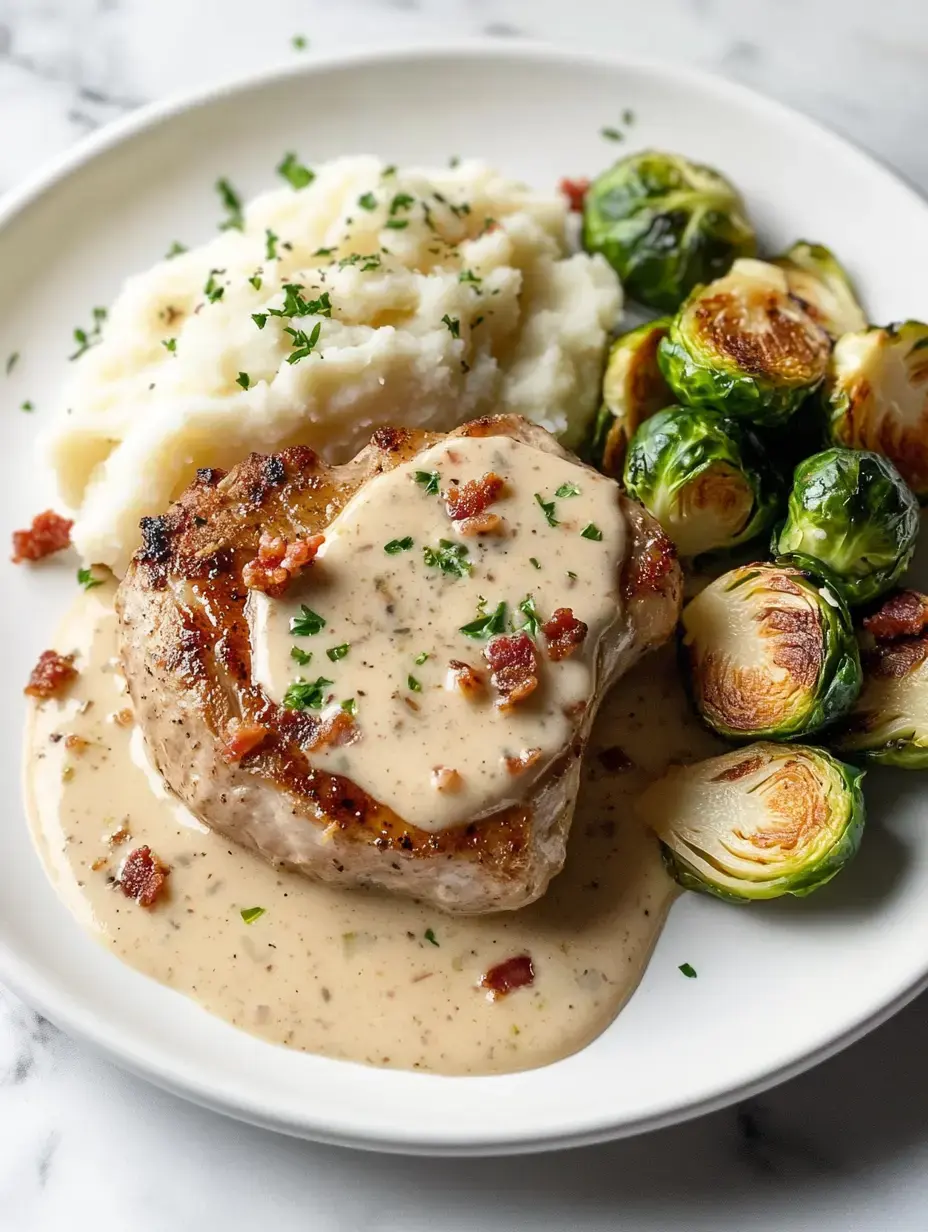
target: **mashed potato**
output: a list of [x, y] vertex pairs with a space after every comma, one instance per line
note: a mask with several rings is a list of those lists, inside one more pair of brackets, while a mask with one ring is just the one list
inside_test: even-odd
[[604, 347], [621, 305], [617, 278], [601, 257], [569, 253], [565, 202], [511, 182], [478, 162], [443, 171], [395, 170], [370, 157], [350, 157], [319, 166], [311, 185], [268, 192], [247, 206], [244, 225], [129, 279], [111, 311], [100, 343], [79, 360], [48, 448], [63, 500], [76, 511], [74, 542], [86, 561], [105, 563], [121, 576], [139, 542], [139, 517], [163, 511], [201, 465], [228, 467], [252, 450], [272, 451], [293, 443], [308, 443], [335, 461], [352, 455], [381, 423], [444, 431], [473, 416], [505, 410], [526, 414], [575, 445], [598, 401]]

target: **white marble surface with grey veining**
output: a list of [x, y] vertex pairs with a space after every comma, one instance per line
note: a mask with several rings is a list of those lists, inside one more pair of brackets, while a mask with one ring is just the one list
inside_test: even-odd
[[[542, 1158], [494, 1161], [418, 1161], [356, 1154], [282, 1139], [196, 1109], [114, 1069], [0, 990], [0, 1229], [4, 1232], [202, 1232], [216, 1228], [327, 1232], [517, 1232], [630, 1230], [634, 1232], [852, 1232], [919, 1232], [928, 1226], [928, 997], [842, 1055], [750, 1104], [637, 1140]], [[0, 190], [9, 189], [84, 134], [140, 104], [219, 78], [339, 47], [487, 35], [503, 39], [536, 38], [567, 46], [610, 47], [697, 64], [782, 98], [853, 137], [928, 191], [928, 5], [918, 0], [597, 0], [236, 0], [0, 0]], [[305, 35], [309, 47], [296, 51], [292, 36]]]

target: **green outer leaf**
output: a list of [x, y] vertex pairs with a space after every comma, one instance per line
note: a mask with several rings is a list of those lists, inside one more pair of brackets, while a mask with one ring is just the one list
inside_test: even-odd
[[[630, 444], [624, 471], [624, 484], [629, 493], [661, 521], [657, 511], [677, 507], [685, 488], [694, 483], [711, 468], [723, 463], [734, 469], [753, 496], [753, 511], [736, 536], [705, 543], [698, 553], [727, 550], [749, 541], [768, 529], [779, 513], [781, 498], [781, 479], [765, 459], [762, 447], [754, 434], [746, 427], [715, 412], [675, 406], [657, 413], [640, 426]], [[664, 530], [673, 538], [673, 528], [662, 522]]]
[[[863, 679], [858, 647], [850, 615], [841, 597], [832, 591], [833, 605], [822, 596], [821, 588], [829, 585], [823, 579], [780, 566], [760, 564], [738, 567], [712, 584], [721, 584], [725, 578], [731, 579], [727, 589], [732, 605], [738, 601], [738, 591], [743, 587], [750, 587], [766, 573], [772, 576], [789, 572], [793, 580], [809, 595], [821, 617], [822, 649], [819, 671], [814, 686], [807, 692], [808, 703], [774, 725], [748, 730], [730, 727], [701, 704], [699, 687], [686, 641], [686, 609], [682, 612], [679, 645], [684, 681], [693, 704], [705, 724], [723, 738], [740, 743], [761, 740], [784, 742], [805, 738], [834, 723], [848, 712], [859, 695]], [[776, 608], [778, 591], [771, 589], [765, 607]]]
[[786, 272], [791, 293], [802, 302], [816, 321], [836, 340], [842, 335], [866, 327], [866, 317], [858, 300], [849, 275], [835, 256], [826, 246], [801, 240], [770, 262]]
[[585, 197], [583, 219], [583, 244], [587, 251], [602, 253], [619, 275], [629, 296], [659, 311], [674, 312], [694, 286], [725, 274], [736, 257], [753, 255], [757, 241], [740, 195], [731, 183], [713, 169], [671, 153], [645, 149], [621, 159], [594, 181]]
[[797, 466], [784, 523], [774, 531], [770, 551], [778, 561], [789, 562], [827, 577], [850, 607], [866, 603], [889, 590], [907, 568], [915, 548], [920, 522], [918, 502], [889, 460], [873, 452], [833, 448], [814, 455]]
[[743, 892], [737, 894], [729, 888], [710, 883], [675, 849], [659, 838], [662, 858], [668, 873], [684, 888], [739, 904], [773, 899], [788, 895], [804, 897], [831, 881], [859, 850], [866, 821], [865, 803], [861, 784], [864, 772], [833, 757], [823, 749], [796, 745], [793, 752], [814, 757], [834, 777], [837, 798], [831, 798], [831, 806], [840, 808], [845, 815], [839, 819], [839, 836], [821, 857], [794, 874], [782, 876], [763, 883], [745, 881]]
[[796, 412], [803, 401], [819, 387], [824, 376], [808, 385], [765, 378], [733, 365], [729, 366], [708, 348], [702, 346], [693, 326], [692, 313], [702, 294], [713, 289], [711, 285], [696, 288], [671, 323], [667, 336], [661, 341], [658, 351], [658, 363], [668, 384], [680, 401], [688, 406], [713, 409], [760, 426], [773, 427], [784, 423]]

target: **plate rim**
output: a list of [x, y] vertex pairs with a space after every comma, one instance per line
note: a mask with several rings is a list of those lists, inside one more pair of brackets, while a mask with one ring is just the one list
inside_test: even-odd
[[[216, 1089], [183, 1063], [169, 1062], [134, 1044], [131, 1034], [113, 1028], [35, 968], [0, 935], [0, 978], [17, 996], [89, 1048], [129, 1072], [195, 1104], [260, 1127], [324, 1143], [392, 1153], [443, 1156], [477, 1156], [531, 1153], [593, 1144], [649, 1132], [711, 1113], [790, 1079], [833, 1056], [886, 1021], [928, 987], [928, 967], [890, 999], [823, 1044], [758, 1074], [753, 1080], [721, 1089], [694, 1102], [671, 1105], [617, 1125], [604, 1114], [589, 1118], [588, 1127], [537, 1136], [485, 1130], [478, 1134], [451, 1131], [421, 1139], [413, 1132], [369, 1133], [331, 1119], [316, 1120], [310, 1108], [298, 1119], [276, 1113], [255, 1096], [247, 1100]], [[909, 181], [869, 152], [831, 128], [774, 98], [706, 71], [669, 60], [558, 47], [539, 41], [474, 38], [462, 40], [418, 40], [400, 45], [314, 52], [296, 64], [282, 64], [235, 75], [144, 105], [76, 142], [0, 198], [0, 233], [60, 183], [106, 153], [187, 112], [281, 82], [385, 64], [492, 59], [643, 73], [660, 77], [671, 75], [682, 85], [806, 131], [828, 145], [835, 156], [902, 191], [928, 217], [928, 201]]]

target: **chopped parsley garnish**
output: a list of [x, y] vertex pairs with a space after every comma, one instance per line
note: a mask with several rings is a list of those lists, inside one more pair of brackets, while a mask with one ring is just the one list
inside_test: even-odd
[[328, 658], [333, 662], [343, 659], [348, 655], [350, 648], [349, 643], [344, 643], [339, 646], [328, 648], [326, 652]]
[[555, 527], [560, 524], [555, 516], [555, 506], [554, 501], [545, 501], [541, 495], [537, 491], [534, 495], [534, 499], [541, 509], [549, 526]]
[[442, 322], [446, 325], [453, 338], [457, 339], [460, 338], [460, 321], [456, 318], [452, 318], [446, 313], [442, 318]]
[[411, 208], [415, 203], [415, 198], [409, 194], [400, 192], [394, 195], [389, 208], [389, 212], [391, 217], [395, 216], [400, 210], [405, 210]]
[[572, 580], [577, 580], [578, 575], [572, 571], [567, 571], [567, 577]]
[[295, 153], [288, 152], [276, 169], [277, 173], [287, 180], [295, 190], [303, 189], [312, 183], [315, 178], [315, 174], [312, 170], [301, 163]]
[[459, 632], [469, 637], [476, 639], [486, 638], [505, 631], [507, 620], [507, 605], [505, 601], [498, 604], [492, 613], [486, 614], [481, 611], [481, 615], [477, 619], [459, 628]]
[[577, 484], [570, 482], [564, 482], [556, 491], [555, 496], [562, 499], [576, 496], [580, 494], [581, 490]]
[[215, 303], [223, 298], [225, 288], [219, 285], [215, 279], [215, 274], [220, 274], [225, 272], [224, 270], [212, 269], [210, 273], [209, 277], [204, 287], [204, 294], [210, 303]]
[[410, 673], [407, 678], [407, 685], [410, 691], [417, 692], [422, 692], [422, 684]]
[[285, 332], [292, 337], [294, 349], [287, 358], [288, 364], [294, 364], [310, 355], [314, 349], [319, 338], [321, 330], [321, 323], [317, 322], [309, 336], [303, 331], [285, 327]]
[[397, 171], [397, 165], [390, 164], [385, 167], [381, 173], [382, 178], [387, 178], [395, 176]]
[[483, 280], [477, 276], [469, 269], [465, 269], [460, 272], [458, 281], [461, 283], [468, 283], [474, 285], [475, 287], [479, 287]]
[[473, 320], [472, 320], [470, 328], [473, 330], [477, 328], [485, 319], [483, 315], [479, 315]]
[[408, 226], [408, 219], [390, 218], [386, 222], [386, 228], [390, 229], [399, 230], [406, 229]]
[[416, 656], [414, 661], [416, 665], [421, 665], [429, 659], [430, 655], [426, 652], [422, 652]]
[[245, 924], [249, 925], [253, 923], [266, 913], [266, 909], [262, 907], [258, 906], [257, 907], [243, 908], [240, 912], [241, 917]]
[[437, 567], [444, 573], [451, 576], [463, 577], [470, 573], [472, 566], [467, 559], [468, 551], [466, 546], [454, 543], [442, 538], [437, 549], [427, 546], [423, 550], [424, 563], [429, 567]]
[[381, 261], [380, 256], [376, 254], [372, 254], [366, 261], [364, 265], [359, 268], [361, 273], [367, 272], [381, 268]]
[[250, 375], [244, 372], [239, 372], [235, 382], [244, 390], [248, 390], [251, 383]]
[[624, 139], [624, 135], [615, 127], [606, 126], [600, 129], [601, 136], [610, 141], [615, 142], [620, 142]]
[[228, 215], [219, 225], [220, 230], [236, 229], [243, 230], [244, 224], [244, 218], [241, 200], [237, 192], [228, 180], [221, 177], [216, 183], [215, 188], [220, 198], [221, 203]]
[[311, 255], [318, 257], [325, 257], [330, 256], [337, 250], [334, 248], [319, 248]]
[[362, 208], [368, 211], [373, 211], [377, 206], [377, 199], [373, 192], [367, 192], [358, 198], [358, 205]]
[[295, 636], [310, 636], [318, 634], [326, 625], [326, 620], [321, 616], [305, 605], [301, 605], [300, 615], [292, 618], [289, 625], [290, 632]]
[[295, 646], [291, 648], [290, 657], [296, 661], [301, 666], [305, 666], [309, 664], [312, 658], [312, 652], [306, 652]]
[[341, 710], [345, 713], [353, 717], [357, 714], [357, 710], [358, 708], [356, 699], [350, 698], [351, 699], [346, 699], [341, 702]]
[[585, 526], [581, 532], [581, 536], [589, 540], [596, 541], [601, 541], [603, 537], [602, 531], [592, 522]]
[[679, 969], [682, 974], [688, 978], [697, 978], [697, 972], [687, 961], [679, 966]]
[[434, 931], [430, 928], [425, 930], [424, 937], [426, 941], [435, 946], [439, 946], [439, 943], [436, 938]]
[[262, 286], [262, 278], [257, 272], [255, 274], [249, 277], [248, 281], [255, 290], [261, 290]]
[[187, 247], [178, 241], [173, 241], [165, 256], [165, 259], [169, 260], [188, 251]]
[[263, 329], [266, 324], [268, 313], [252, 313], [252, 319], [259, 329]]
[[[482, 230], [481, 235], [485, 234], [498, 224], [496, 220], [490, 217], [485, 217]], [[495, 295], [498, 292], [494, 292]]]
[[387, 554], [394, 555], [404, 551], [410, 550], [413, 546], [414, 542], [412, 536], [407, 536], [402, 539], [393, 539], [384, 545], [384, 550]]
[[93, 323], [89, 330], [78, 328], [73, 329], [73, 337], [79, 348], [69, 357], [71, 361], [75, 360], [100, 341], [102, 326], [107, 317], [107, 309], [103, 307], [94, 307], [92, 311]]
[[177, 343], [176, 337], [162, 340], [162, 344], [167, 351], [171, 353], [176, 353]]
[[325, 701], [325, 689], [334, 682], [322, 677], [318, 677], [315, 682], [295, 681], [289, 686], [284, 696], [283, 703], [285, 708], [294, 710], [321, 709]]
[[440, 483], [440, 474], [436, 471], [427, 472], [425, 471], [415, 471], [415, 482], [419, 485], [424, 487], [426, 494], [438, 494]]
[[526, 618], [523, 624], [519, 627], [528, 631], [532, 637], [537, 636], [540, 625], [540, 620], [536, 608], [533, 595], [528, 595], [518, 604], [518, 609]]
[[627, 107], [623, 112], [622, 117], [622, 121], [627, 127], [635, 122], [635, 114], [633, 110]]
[[536, 557], [530, 557], [529, 559], [534, 568], [541, 571], [542, 566]]
[[304, 35], [299, 34], [292, 36], [291, 43], [292, 47], [296, 50], [305, 50], [308, 45], [308, 40]]
[[21, 405], [20, 409], [24, 412], [32, 412], [34, 409], [34, 404], [30, 401], [24, 401]]
[[449, 158], [449, 167], [453, 169], [458, 167], [461, 161], [458, 156], [454, 155]]
[[459, 218], [465, 215], [469, 215], [471, 211], [471, 206], [465, 202], [458, 205], [448, 202], [448, 207], [455, 216]]
[[317, 299], [307, 301], [302, 294], [304, 287], [300, 284], [285, 284], [283, 288], [285, 296], [284, 303], [280, 309], [268, 309], [268, 315], [285, 318], [289, 318], [313, 315], [331, 317], [332, 309], [329, 292], [325, 292]]
[[272, 260], [277, 259], [277, 244], [279, 240], [279, 236], [273, 232], [269, 227], [265, 230], [266, 246], [266, 260]]
[[7, 376], [11, 373], [16, 365], [20, 357], [19, 352], [12, 352], [7, 359], [5, 369]]
[[80, 568], [77, 572], [77, 581], [85, 590], [89, 590], [99, 586], [103, 585], [103, 580], [94, 577], [91, 568]]

